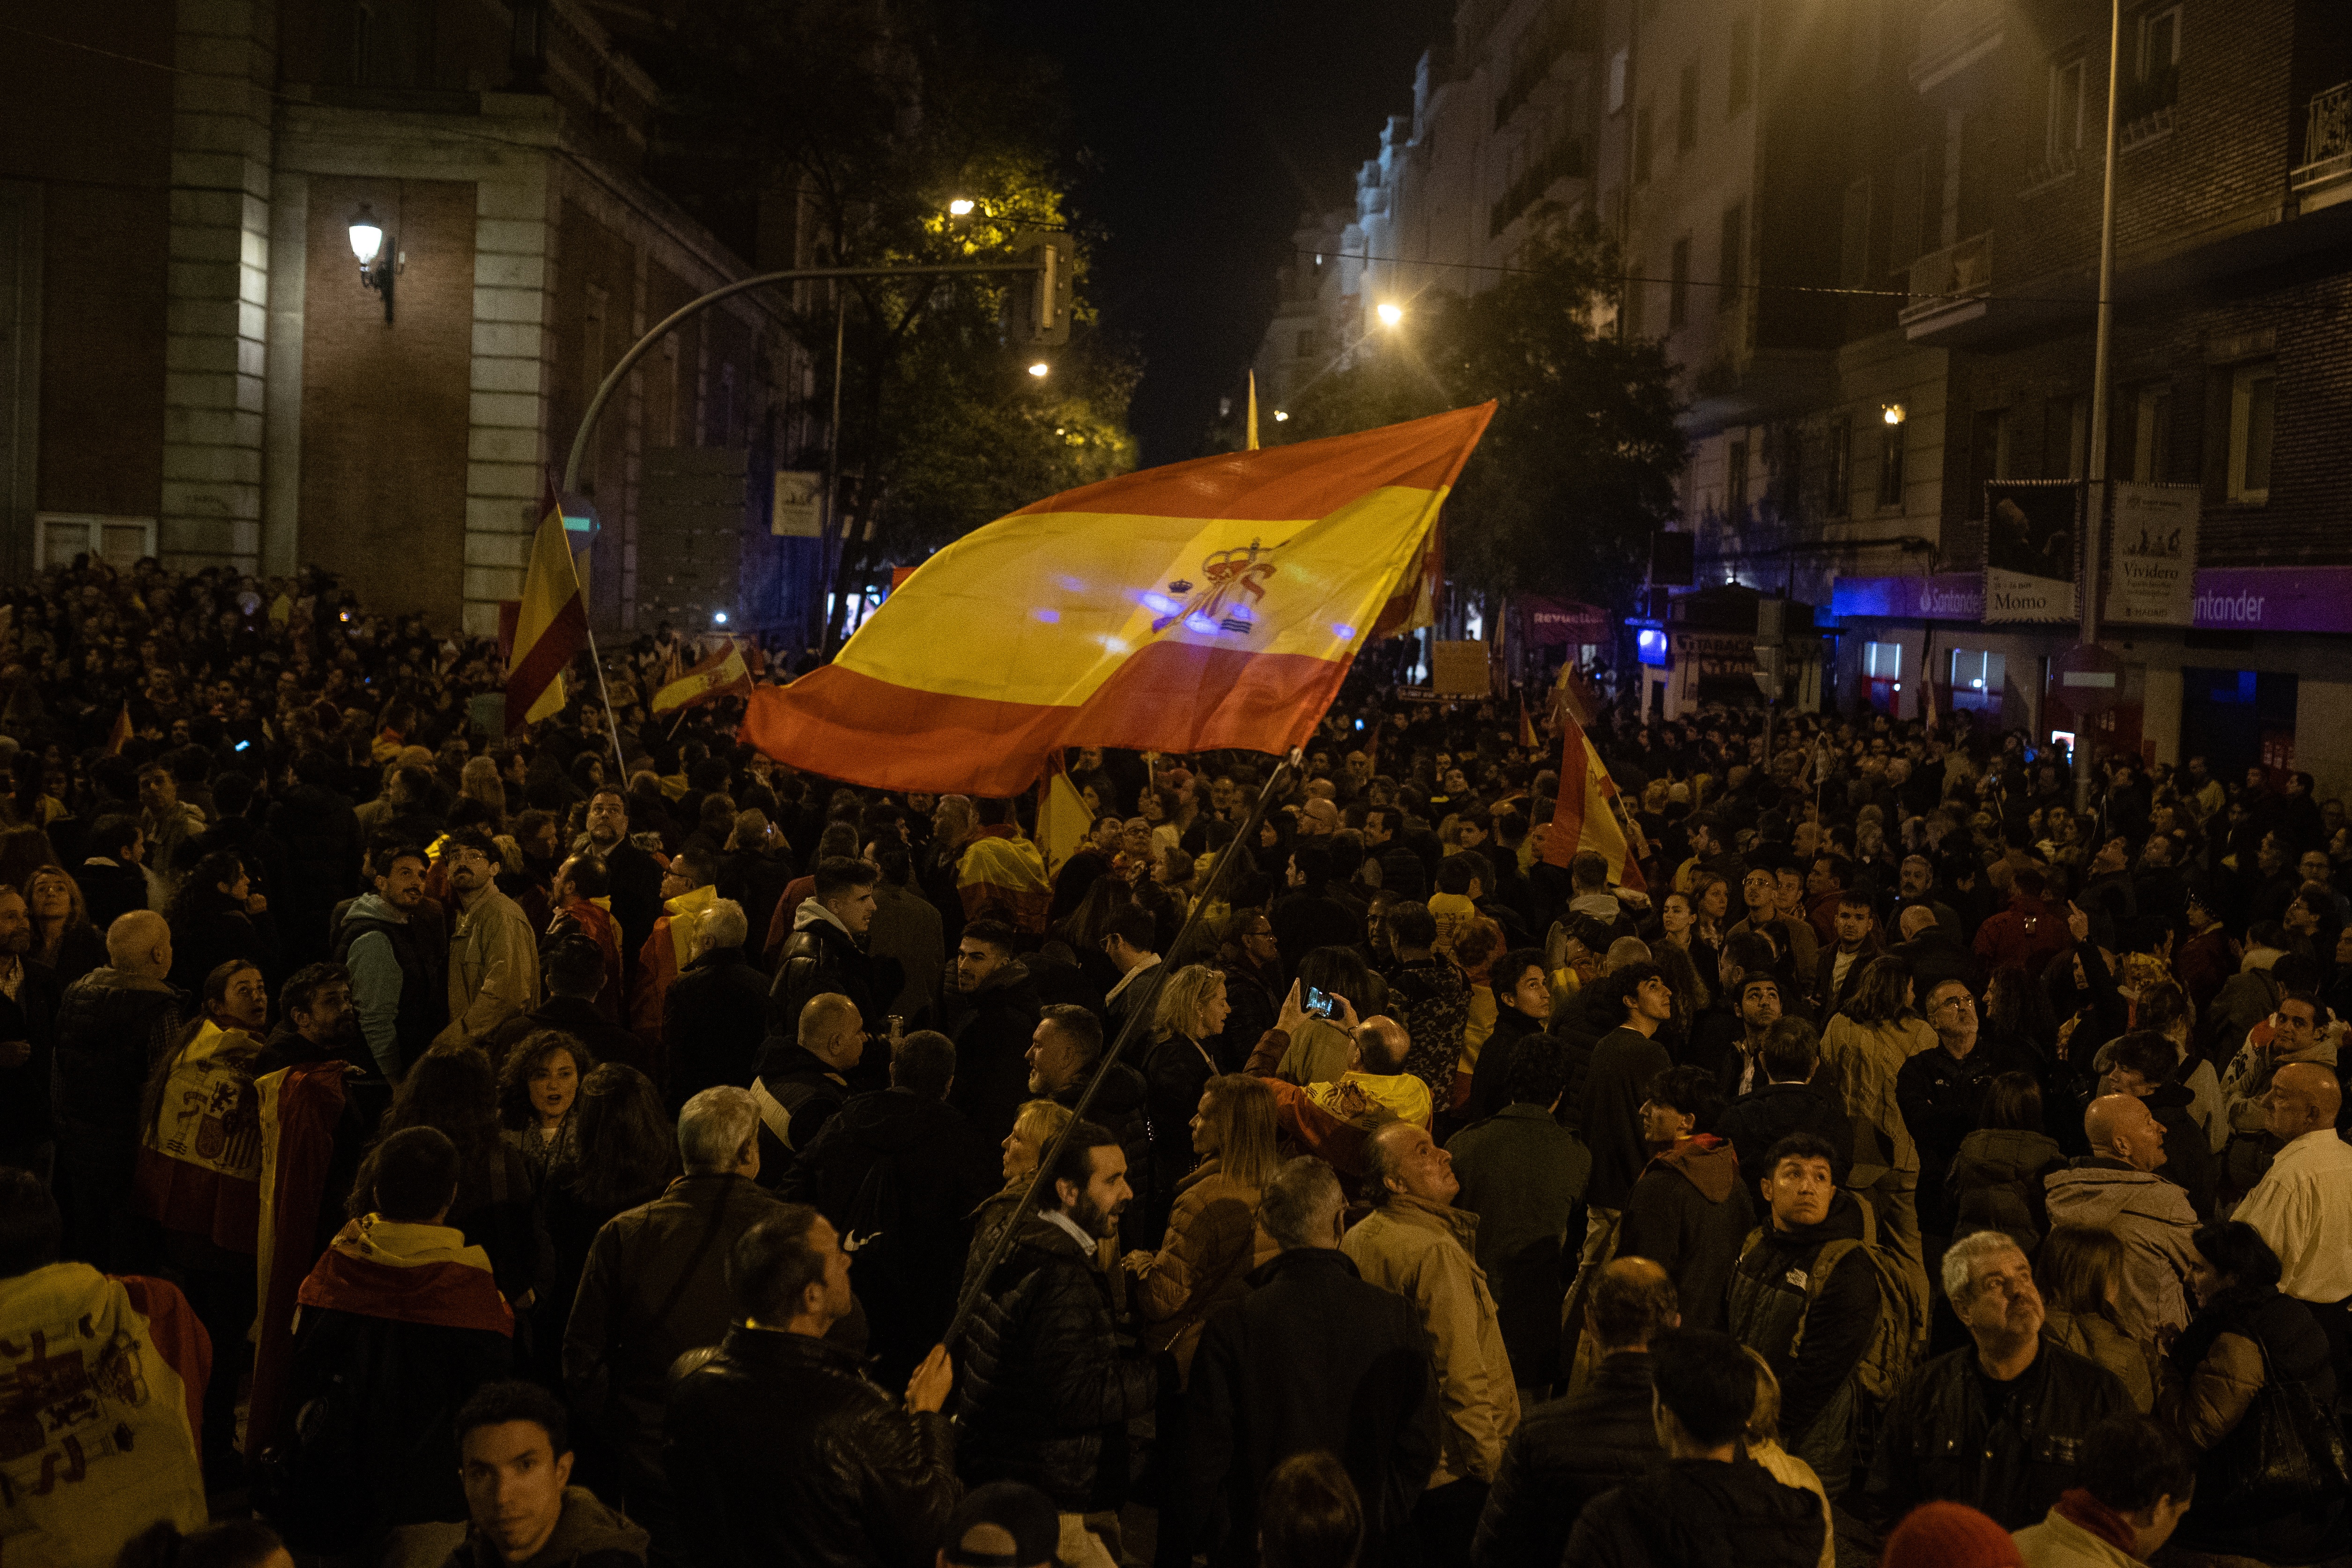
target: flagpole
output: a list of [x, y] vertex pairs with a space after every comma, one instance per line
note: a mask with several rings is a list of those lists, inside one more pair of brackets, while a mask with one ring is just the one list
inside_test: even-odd
[[[1022, 1219], [1033, 1213], [1073, 1129], [1086, 1115], [1108, 1073], [1145, 1021], [1142, 1008], [1130, 1012], [1071, 1110], [1071, 1116], [1041, 1153], [1030, 1184], [994, 1242], [971, 1289], [964, 1294], [940, 1343], [952, 1346], [965, 1328], [989, 1279], [1006, 1257]], [[1241, 857], [1230, 852], [1253, 842], [1276, 799], [1299, 770], [1304, 751], [1296, 749], [1279, 761], [1232, 843], [1213, 858], [1209, 880], [1167, 949], [1171, 954], [1186, 951], [1186, 942], [1214, 899], [1219, 885], [1231, 864]]]

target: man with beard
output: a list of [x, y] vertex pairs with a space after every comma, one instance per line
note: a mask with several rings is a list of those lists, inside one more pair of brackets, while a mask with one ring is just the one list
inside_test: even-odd
[[2011, 1531], [2037, 1522], [2076, 1480], [2076, 1457], [2090, 1428], [2105, 1416], [2132, 1413], [2131, 1397], [2113, 1372], [2040, 1336], [2045, 1314], [2030, 1264], [2014, 1241], [2000, 1231], [1980, 1231], [1956, 1240], [1943, 1256], [1941, 1273], [1946, 1294], [1972, 1342], [1927, 1362], [1906, 1377], [1888, 1403], [1864, 1497], [1864, 1514], [1890, 1525], [1922, 1502], [1948, 1500], [1975, 1508]]
[[1114, 1133], [1097, 1124], [1080, 1120], [1070, 1125], [1037, 1212], [1024, 1220], [1006, 1256], [986, 1279], [966, 1343], [960, 1415], [968, 1435], [960, 1445], [968, 1485], [1009, 1479], [1035, 1486], [1051, 1497], [1061, 1516], [1060, 1562], [1097, 1568], [1118, 1562], [1118, 1520], [1129, 1476], [1125, 1424], [1153, 1408], [1160, 1380], [1151, 1363], [1120, 1355], [1107, 1284], [1092, 1262], [1100, 1241], [1111, 1236], [1132, 1199], [1126, 1155]]
[[425, 919], [426, 863], [424, 850], [407, 845], [376, 856], [373, 889], [347, 904], [336, 930], [331, 949], [334, 963], [348, 970], [357, 1025], [376, 1068], [387, 1080], [396, 1082], [408, 1064], [425, 1054], [447, 1020], [448, 995], [444, 973], [446, 958], [436, 930]]
[[488, 837], [478, 828], [467, 828], [448, 836], [445, 858], [449, 889], [460, 911], [452, 939], [447, 974], [449, 1024], [437, 1036], [435, 1044], [476, 1043], [487, 1038], [501, 1024], [536, 1006], [541, 993], [534, 933], [519, 908], [494, 886], [499, 857]]
[[619, 789], [608, 786], [598, 789], [589, 802], [583, 837], [572, 846], [573, 853], [591, 853], [605, 864], [611, 912], [621, 926], [625, 984], [634, 978], [637, 956], [662, 910], [662, 859], [628, 839], [629, 818], [625, 796]]

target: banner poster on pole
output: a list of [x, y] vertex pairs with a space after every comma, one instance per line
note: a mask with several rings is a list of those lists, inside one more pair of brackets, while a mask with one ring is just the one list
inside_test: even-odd
[[1989, 622], [2066, 622], [2079, 618], [2076, 591], [2084, 500], [2087, 487], [2082, 480], [1996, 481], [1986, 484], [1986, 554], [1984, 621]]
[[2105, 618], [2124, 624], [2186, 626], [2193, 624], [2201, 488], [2119, 481], [2114, 485], [2112, 546], [2105, 609]]

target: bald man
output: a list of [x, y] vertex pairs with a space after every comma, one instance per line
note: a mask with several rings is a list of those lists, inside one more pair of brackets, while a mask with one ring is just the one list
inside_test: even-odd
[[2112, 1093], [2095, 1099], [2084, 1111], [2084, 1126], [2092, 1152], [2045, 1179], [2051, 1225], [2078, 1225], [2114, 1232], [2125, 1246], [2124, 1271], [2117, 1308], [2122, 1326], [2137, 1339], [2151, 1340], [2158, 1328], [2184, 1326], [2189, 1314], [2183, 1289], [2194, 1251], [2189, 1239], [2200, 1222], [2183, 1189], [2157, 1172], [2166, 1160], [2165, 1133], [2144, 1100], [2130, 1093]]
[[2291, 1062], [2278, 1068], [2264, 1100], [2265, 1128], [2284, 1144], [2264, 1176], [2240, 1204], [2231, 1216], [2253, 1226], [2278, 1256], [2283, 1267], [2280, 1291], [2311, 1304], [2328, 1335], [2339, 1369], [2352, 1348], [2352, 1323], [2347, 1322], [2346, 1300], [2352, 1295], [2352, 1152], [2336, 1132], [2342, 1090], [2333, 1069], [2322, 1064]]
[[140, 910], [118, 917], [107, 932], [109, 963], [83, 976], [64, 991], [57, 1014], [52, 1082], [59, 1169], [65, 1173], [66, 1254], [111, 1273], [149, 1272], [159, 1263], [160, 1234], [133, 1200], [133, 1180], [139, 1140], [139, 1108], [148, 1071], [173, 1043], [183, 1019], [181, 994], [166, 983], [173, 957], [170, 929], [159, 914]]

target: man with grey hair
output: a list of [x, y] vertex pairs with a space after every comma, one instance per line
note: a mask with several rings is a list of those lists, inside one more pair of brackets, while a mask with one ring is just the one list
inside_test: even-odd
[[1973, 1342], [1927, 1362], [1904, 1380], [1887, 1404], [1868, 1483], [1857, 1511], [1887, 1527], [1921, 1502], [1949, 1500], [1974, 1507], [2012, 1531], [2037, 1522], [2075, 1481], [2076, 1456], [2089, 1429], [2106, 1415], [2133, 1414], [2132, 1399], [2116, 1375], [2099, 1364], [2041, 1337], [2044, 1311], [2028, 1259], [2002, 1231], [1979, 1231], [1956, 1240], [1945, 1252], [1941, 1270], [1944, 1291]]
[[1440, 1455], [1414, 1514], [1429, 1563], [1461, 1561], [1521, 1411], [1494, 1296], [1474, 1253], [1477, 1217], [1451, 1206], [1459, 1188], [1449, 1154], [1419, 1125], [1393, 1121], [1378, 1128], [1366, 1142], [1370, 1190], [1378, 1207], [1349, 1231], [1341, 1246], [1366, 1281], [1398, 1293], [1416, 1308], [1444, 1403]]
[[[655, 1200], [622, 1213], [601, 1227], [591, 1247], [563, 1340], [561, 1366], [571, 1404], [620, 1459], [620, 1503], [655, 1536], [656, 1550], [677, 1539], [677, 1523], [661, 1458], [666, 1380], [672, 1363], [686, 1351], [719, 1342], [736, 1312], [724, 1274], [726, 1260], [740, 1237], [782, 1205], [756, 1184], [761, 1167], [758, 1110], [745, 1089], [724, 1086], [703, 1089], [688, 1101], [677, 1121], [677, 1143], [685, 1173]], [[865, 1331], [861, 1312], [844, 1323], [862, 1342]]]
[[669, 1091], [674, 1110], [702, 1090], [719, 1084], [748, 1089], [766, 1031], [768, 978], [747, 957], [748, 921], [740, 902], [721, 898], [711, 904], [696, 935], [697, 952], [664, 997], [661, 1031], [669, 1061]]
[[1366, 1568], [1411, 1557], [1410, 1513], [1437, 1459], [1439, 1408], [1419, 1315], [1405, 1299], [1362, 1280], [1341, 1247], [1345, 1204], [1338, 1178], [1322, 1160], [1300, 1156], [1285, 1163], [1264, 1191], [1258, 1220], [1282, 1251], [1250, 1275], [1251, 1293], [1211, 1316], [1194, 1363], [1186, 1403], [1192, 1435], [1190, 1482], [1202, 1544], [1214, 1561], [1250, 1561], [1255, 1552], [1258, 1500], [1273, 1469], [1293, 1455], [1319, 1449], [1339, 1455], [1363, 1503]]

